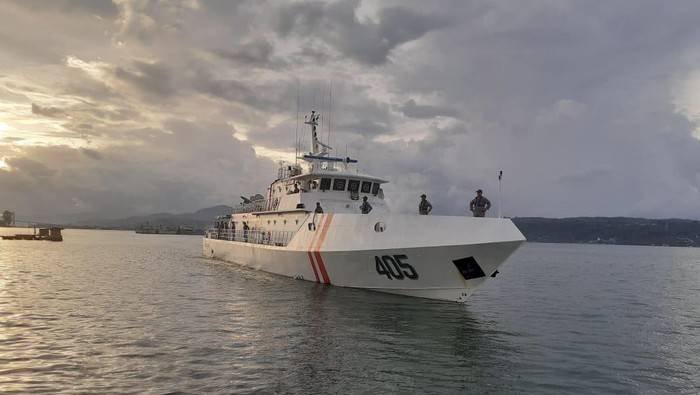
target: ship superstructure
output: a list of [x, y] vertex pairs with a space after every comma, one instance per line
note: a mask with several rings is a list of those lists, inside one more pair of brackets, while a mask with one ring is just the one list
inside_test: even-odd
[[318, 113], [312, 112], [303, 120], [311, 135], [310, 152], [299, 156], [300, 162], [280, 164], [277, 177], [270, 185], [265, 196], [258, 194], [244, 199], [230, 215], [218, 217], [203, 239], [204, 255], [265, 271], [314, 282], [429, 298], [462, 302], [502, 264], [525, 239], [509, 219], [393, 214], [387, 209], [382, 186], [387, 180], [360, 172], [355, 158], [331, 156], [331, 146], [318, 139]]

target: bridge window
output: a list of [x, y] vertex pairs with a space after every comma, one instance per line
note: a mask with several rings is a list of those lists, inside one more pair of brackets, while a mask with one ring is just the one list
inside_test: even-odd
[[338, 191], [345, 191], [346, 179], [335, 178], [333, 182], [333, 190]]
[[331, 179], [329, 178], [323, 178], [321, 179], [320, 188], [322, 191], [329, 190], [331, 186]]
[[350, 179], [348, 185], [348, 191], [353, 192], [359, 192], [360, 182], [359, 180], [354, 180]]
[[364, 193], [370, 193], [371, 189], [372, 183], [367, 181], [363, 181], [362, 184], [361, 192]]
[[377, 195], [379, 191], [380, 185], [379, 183], [374, 183], [372, 189], [372, 194], [376, 196]]

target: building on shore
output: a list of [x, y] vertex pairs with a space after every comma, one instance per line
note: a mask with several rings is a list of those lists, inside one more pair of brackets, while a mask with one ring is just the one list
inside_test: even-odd
[[15, 226], [15, 213], [11, 211], [7, 210], [4, 210], [0, 219], [0, 226], [4, 226], [8, 227]]

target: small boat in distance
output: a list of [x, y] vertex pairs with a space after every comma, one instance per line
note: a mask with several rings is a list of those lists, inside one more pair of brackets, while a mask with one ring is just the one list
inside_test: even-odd
[[39, 228], [37, 233], [37, 229], [35, 226], [33, 234], [24, 234], [6, 235], [0, 236], [1, 239], [6, 240], [43, 240], [59, 242], [63, 241], [63, 237], [61, 232], [64, 228], [54, 226], [47, 228]]
[[385, 203], [382, 185], [388, 182], [380, 177], [358, 172], [356, 159], [330, 156], [331, 147], [319, 141], [317, 130], [319, 114], [313, 111], [303, 122], [311, 129], [311, 151], [299, 157], [301, 163], [281, 164], [276, 178], [269, 186], [266, 195], [254, 195], [235, 207], [232, 214], [218, 217], [203, 239], [203, 255], [259, 270], [318, 283], [440, 300], [463, 302], [490, 277], [496, 277], [498, 267], [526, 240], [510, 219], [462, 217], [391, 213]]

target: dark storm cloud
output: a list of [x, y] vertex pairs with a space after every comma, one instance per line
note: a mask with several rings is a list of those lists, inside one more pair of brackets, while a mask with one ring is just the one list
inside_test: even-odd
[[417, 104], [412, 98], [403, 104], [399, 109], [404, 115], [411, 118], [428, 119], [440, 116], [456, 117], [459, 113], [452, 108], [429, 105], [423, 105]]
[[42, 163], [32, 159], [19, 157], [17, 158], [9, 158], [6, 163], [11, 167], [14, 172], [21, 176], [27, 176], [39, 180], [44, 179], [53, 175], [55, 171], [46, 166]]
[[44, 12], [57, 11], [67, 13], [75, 12], [92, 14], [107, 18], [114, 18], [119, 15], [119, 10], [112, 0], [20, 0], [12, 2], [18, 5], [25, 7], [33, 11]]
[[44, 65], [61, 63], [66, 55], [78, 52], [90, 53], [108, 43], [110, 39], [107, 34], [114, 26], [114, 18], [118, 16], [117, 8], [109, 1], [70, 0], [44, 1], [28, 0], [10, 1], [2, 2], [2, 14], [3, 20], [0, 26], [0, 50], [5, 55], [0, 60], [5, 70], [10, 66], [22, 65], [24, 60], [31, 60], [33, 65]]
[[50, 117], [55, 117], [64, 113], [63, 109], [55, 107], [44, 107], [40, 106], [35, 103], [31, 103], [31, 110], [33, 114], [45, 116]]
[[360, 62], [371, 65], [377, 65], [386, 62], [389, 53], [399, 45], [418, 39], [432, 30], [444, 27], [448, 19], [442, 16], [423, 14], [406, 7], [392, 7], [382, 8], [378, 14], [378, 21], [362, 21], [356, 16], [356, 11], [360, 4], [359, 0], [339, 1], [330, 3], [312, 2], [294, 3], [284, 7], [280, 10], [276, 27], [278, 35], [285, 36], [295, 33], [301, 36], [315, 37], [326, 42], [342, 53]]
[[297, 59], [301, 59], [301, 61], [310, 61], [317, 64], [321, 65], [332, 60], [332, 56], [327, 51], [322, 48], [319, 48], [319, 46], [305, 45], [295, 54]]
[[122, 67], [118, 67], [114, 70], [114, 74], [117, 79], [127, 82], [140, 90], [148, 94], [153, 94], [159, 96], [168, 96], [176, 92], [176, 90], [173, 84], [173, 78], [170, 70], [163, 63], [149, 63], [141, 61], [134, 61], [132, 69], [127, 69]]
[[196, 92], [209, 95], [229, 101], [238, 102], [242, 102], [254, 106], [261, 106], [263, 103], [257, 92], [247, 84], [233, 79], [220, 79], [205, 70], [198, 72], [192, 82], [192, 86]]
[[100, 154], [100, 152], [96, 150], [85, 148], [81, 148], [80, 151], [82, 153], [88, 157], [95, 160], [100, 160], [104, 157]]
[[132, 139], [129, 143], [102, 149], [73, 148], [65, 146], [27, 147], [20, 149], [25, 156], [6, 159], [11, 171], [0, 171], [0, 194], [0, 201], [25, 216], [30, 214], [55, 221], [64, 221], [79, 218], [116, 218], [138, 213], [162, 211], [186, 211], [195, 208], [236, 201], [238, 196], [264, 187], [262, 180], [249, 179], [248, 175], [262, 170], [271, 172], [274, 167], [272, 162], [256, 158], [250, 145], [232, 138], [228, 125], [206, 122], [194, 123], [178, 119], [170, 119], [164, 123], [165, 129], [154, 129], [147, 133], [132, 130]]
[[587, 187], [591, 187], [600, 181], [604, 181], [604, 179], [612, 176], [614, 172], [610, 169], [604, 168], [600, 168], [596, 169], [592, 169], [582, 173], [577, 173], [564, 175], [559, 178], [558, 182], [569, 187], [580, 185]]
[[179, 37], [190, 33], [186, 27], [188, 22], [200, 23], [206, 23], [206, 21], [190, 20], [191, 17], [196, 16], [199, 5], [198, 1], [180, 0], [164, 1], [152, 0], [140, 0], [138, 1], [119, 1], [120, 13], [118, 20], [119, 31], [114, 37], [118, 42], [141, 43], [149, 45], [162, 45], [161, 39], [171, 37]]
[[390, 125], [369, 120], [357, 120], [356, 122], [342, 123], [337, 127], [344, 132], [356, 133], [357, 134], [369, 136], [375, 136], [387, 133], [391, 130]]
[[274, 47], [267, 39], [258, 39], [251, 42], [245, 43], [233, 49], [219, 49], [212, 51], [217, 55], [223, 58], [239, 63], [250, 66], [263, 67], [270, 67], [276, 64], [273, 58], [274, 51]]

